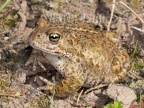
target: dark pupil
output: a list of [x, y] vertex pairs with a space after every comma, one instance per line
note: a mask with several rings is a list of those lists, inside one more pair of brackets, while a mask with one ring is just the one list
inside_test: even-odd
[[60, 35], [58, 34], [50, 34], [49, 36], [49, 40], [52, 42], [58, 42], [60, 38]]

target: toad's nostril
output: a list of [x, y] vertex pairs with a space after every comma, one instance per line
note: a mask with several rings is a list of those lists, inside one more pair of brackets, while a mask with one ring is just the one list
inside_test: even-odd
[[40, 38], [40, 34], [38, 34], [37, 37]]

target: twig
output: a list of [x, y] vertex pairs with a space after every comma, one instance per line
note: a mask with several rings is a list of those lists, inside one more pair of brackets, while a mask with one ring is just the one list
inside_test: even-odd
[[14, 98], [19, 97], [25, 94], [26, 92], [26, 90], [23, 90], [19, 91], [15, 93], [0, 93], [0, 96], [3, 96], [14, 97]]
[[132, 26], [132, 28], [140, 32], [144, 33], [144, 30], [141, 29], [136, 27]]
[[101, 84], [99, 85], [94, 87], [87, 90], [86, 90], [84, 94], [86, 94], [91, 91], [94, 90], [107, 86], [109, 85], [107, 84]]
[[110, 19], [108, 24], [107, 31], [109, 32], [110, 31], [110, 27], [112, 20], [114, 11], [115, 5], [115, 0], [113, 0], [111, 13]]
[[14, 97], [18, 97], [17, 94], [12, 94], [4, 93], [0, 93], [0, 96], [5, 96], [12, 97], [16, 98]]
[[135, 14], [140, 21], [144, 24], [144, 22], [140, 16], [133, 11], [135, 10], [133, 10], [123, 2], [122, 1], [118, 2], [123, 5], [127, 8], [134, 14]]
[[77, 105], [79, 102], [80, 96], [82, 95], [83, 91], [82, 89], [77, 99]]

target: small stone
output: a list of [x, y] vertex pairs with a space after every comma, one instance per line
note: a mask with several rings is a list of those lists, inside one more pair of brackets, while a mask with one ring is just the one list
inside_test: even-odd
[[31, 0], [29, 1], [33, 4], [38, 3], [40, 3], [44, 0]]
[[4, 40], [7, 40], [11, 37], [4, 37]]
[[16, 71], [17, 79], [19, 82], [24, 83], [26, 82], [26, 72], [24, 71], [27, 71], [21, 68], [18, 68]]
[[93, 93], [95, 92], [91, 92], [88, 94], [87, 95], [85, 99], [85, 103], [86, 101], [88, 105], [90, 105], [95, 106], [96, 102], [98, 99], [98, 97]]
[[128, 108], [135, 103], [136, 103], [137, 97], [134, 91], [135, 90], [133, 90], [130, 88], [123, 85], [122, 85], [112, 84], [114, 85], [110, 85], [107, 90], [107, 94], [110, 98], [114, 99], [114, 101], [122, 102], [123, 106], [123, 108]]
[[1, 41], [0, 43], [0, 48], [3, 48], [4, 46], [4, 45]]

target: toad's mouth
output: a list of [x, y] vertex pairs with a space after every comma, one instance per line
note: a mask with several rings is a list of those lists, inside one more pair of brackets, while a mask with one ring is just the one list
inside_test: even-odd
[[48, 54], [59, 56], [63, 56], [64, 55], [59, 52], [54, 50], [48, 50], [43, 47], [37, 43], [30, 43], [30, 46], [34, 47], [33, 48]]
[[35, 42], [34, 43], [30, 43], [30, 44], [33, 48], [41, 51], [47, 53], [56, 55], [61, 53], [58, 52], [53, 51], [55, 50], [49, 50], [45, 48], [39, 44]]

